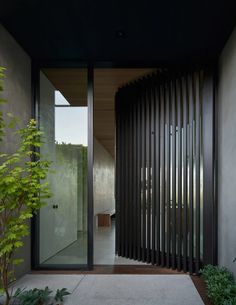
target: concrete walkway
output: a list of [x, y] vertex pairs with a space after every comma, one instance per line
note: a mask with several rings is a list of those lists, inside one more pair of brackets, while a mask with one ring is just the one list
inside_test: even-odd
[[65, 301], [65, 305], [204, 305], [191, 279], [188, 275], [35, 275], [29, 274], [17, 281], [14, 287], [41, 288], [47, 286], [54, 291], [58, 288], [66, 288], [72, 293]]

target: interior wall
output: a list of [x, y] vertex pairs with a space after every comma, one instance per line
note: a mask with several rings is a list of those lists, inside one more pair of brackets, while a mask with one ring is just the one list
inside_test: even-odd
[[[2, 106], [4, 113], [10, 112], [22, 120], [22, 126], [26, 125], [31, 116], [31, 59], [13, 38], [0, 23], [0, 65], [6, 68], [5, 74], [6, 78], [4, 82], [4, 91], [3, 96], [8, 102], [6, 105]], [[30, 235], [24, 239], [24, 247], [20, 249], [17, 256], [24, 258], [24, 263], [16, 267], [16, 276], [18, 277], [29, 271], [31, 266]], [[1, 148], [1, 151], [11, 152], [15, 151], [17, 144], [16, 137], [11, 133], [6, 133], [6, 140]]]
[[114, 196], [115, 188], [115, 164], [114, 159], [108, 152], [100, 142], [94, 137], [94, 217], [99, 213], [104, 211], [108, 209], [115, 209], [115, 194]]
[[221, 55], [219, 65], [219, 81], [218, 104], [218, 174], [218, 213], [219, 217], [218, 222], [218, 235], [219, 241], [218, 246], [219, 264], [228, 267], [236, 275], [236, 261], [234, 264], [233, 260], [236, 256], [236, 227], [235, 223], [236, 215], [236, 198], [235, 194], [236, 184], [236, 29], [235, 29], [228, 41]]

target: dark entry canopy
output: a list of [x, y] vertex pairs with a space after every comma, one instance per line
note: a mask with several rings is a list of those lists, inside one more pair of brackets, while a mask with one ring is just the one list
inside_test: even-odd
[[236, 0], [169, 0], [164, 1], [156, 0], [135, 1], [129, 0], [69, 0], [65, 1], [59, 0], [12, 0], [10, 1], [1, 1], [0, 16], [0, 21], [30, 55], [36, 59], [109, 61], [116, 62], [145, 62], [168, 63], [200, 61], [206, 61], [214, 59], [218, 56], [231, 32], [236, 21]]

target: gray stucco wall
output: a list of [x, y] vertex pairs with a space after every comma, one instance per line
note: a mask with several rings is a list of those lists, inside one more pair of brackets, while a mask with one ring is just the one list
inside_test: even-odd
[[114, 159], [100, 143], [99, 141], [94, 138], [94, 215], [96, 216], [98, 213], [108, 209], [114, 209], [115, 207], [114, 191], [115, 187], [115, 177], [114, 168], [115, 166]]
[[[31, 62], [30, 58], [22, 49], [6, 30], [0, 25], [0, 65], [6, 68], [6, 76], [3, 96], [8, 100], [8, 104], [4, 106], [4, 111], [10, 112], [12, 113], [22, 120], [23, 126], [27, 122], [31, 114]], [[17, 276], [19, 276], [30, 270], [30, 236], [24, 239], [25, 247], [19, 251], [19, 257], [24, 257], [24, 263], [17, 268]], [[14, 151], [16, 147], [15, 137], [11, 134], [7, 132], [7, 140], [1, 150], [3, 149], [9, 152]]]
[[218, 222], [218, 228], [219, 246], [218, 250], [219, 258], [219, 264], [227, 267], [236, 274], [236, 263], [233, 263], [233, 260], [236, 256], [236, 28], [227, 43], [221, 55], [219, 65], [219, 80], [218, 105], [219, 109], [218, 116], [218, 137], [219, 142], [218, 149], [218, 156], [219, 160], [218, 167], [218, 202], [219, 208], [218, 213], [219, 217]]

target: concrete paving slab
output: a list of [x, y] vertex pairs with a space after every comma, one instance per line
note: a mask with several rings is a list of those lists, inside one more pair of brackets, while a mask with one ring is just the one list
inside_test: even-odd
[[57, 289], [66, 288], [69, 292], [73, 293], [73, 292], [79, 284], [80, 282], [84, 277], [84, 275], [60, 275], [62, 274], [55, 275], [33, 274], [26, 274], [26, 275], [19, 279], [13, 286], [14, 289], [19, 288], [25, 288], [30, 289], [35, 288], [42, 289], [46, 287], [47, 286], [52, 290], [55, 292]]
[[82, 280], [71, 296], [66, 301], [65, 305], [204, 305], [191, 279], [188, 275], [86, 275]]
[[35, 288], [43, 288], [47, 286], [54, 291], [58, 288], [67, 288], [72, 294], [65, 299], [65, 305], [202, 305], [204, 304], [191, 279], [188, 275], [63, 275], [59, 274], [57, 275], [27, 274], [14, 284], [14, 289], [19, 287], [28, 289]]

